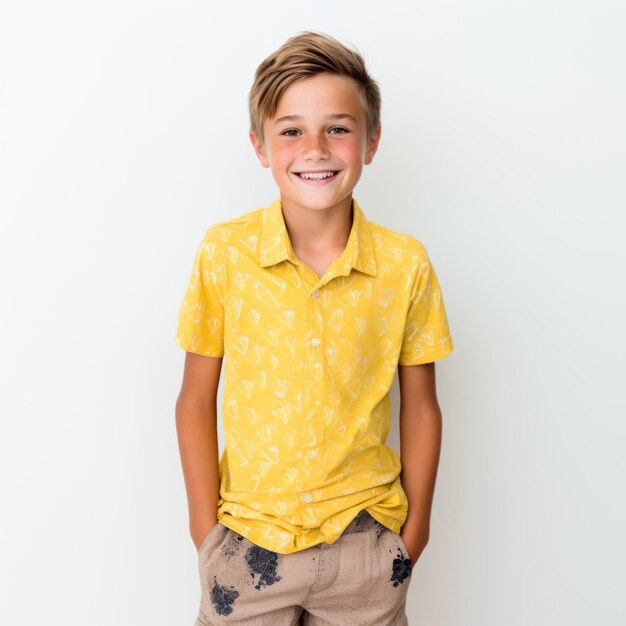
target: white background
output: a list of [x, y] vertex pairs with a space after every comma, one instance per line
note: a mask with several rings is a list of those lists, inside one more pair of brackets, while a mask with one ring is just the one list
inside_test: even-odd
[[[306, 29], [321, 30], [358, 47], [383, 91], [383, 139], [373, 164], [366, 168], [355, 194], [369, 219], [415, 236], [426, 246], [440, 279], [456, 351], [437, 366], [439, 397], [444, 416], [444, 440], [432, 518], [431, 540], [414, 571], [408, 601], [409, 622], [415, 626], [624, 625], [626, 400], [624, 395], [625, 165], [624, 5], [620, 2], [444, 0], [425, 2], [231, 2], [219, 9], [206, 2], [172, 1], [44, 2], [6, 0], [0, 4], [1, 283], [0, 470], [0, 623], [18, 625], [192, 626], [199, 599], [195, 551], [191, 540], [173, 415], [185, 355], [174, 343], [177, 315], [197, 245], [209, 224], [267, 205], [278, 196], [269, 172], [260, 167], [249, 143], [246, 98], [257, 64], [291, 35]], [[397, 422], [398, 390], [395, 380], [393, 420]], [[397, 447], [397, 424], [389, 441]]]

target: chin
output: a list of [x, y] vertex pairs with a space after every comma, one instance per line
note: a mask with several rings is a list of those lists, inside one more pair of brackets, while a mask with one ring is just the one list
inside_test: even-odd
[[291, 201], [307, 208], [320, 210], [329, 208], [338, 204], [343, 200], [338, 198], [327, 199], [323, 199], [291, 199]]

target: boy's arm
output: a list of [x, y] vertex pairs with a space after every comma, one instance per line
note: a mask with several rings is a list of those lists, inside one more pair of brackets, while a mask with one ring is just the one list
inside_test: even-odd
[[400, 393], [400, 437], [402, 469], [401, 474], [401, 482], [409, 502], [407, 518], [401, 530], [401, 536], [410, 553], [409, 557], [414, 565], [429, 541], [430, 518], [441, 445], [442, 417], [436, 394], [435, 362], [416, 365], [398, 366]]
[[217, 508], [219, 496], [219, 455], [218, 451], [216, 398], [222, 363], [222, 357], [208, 357], [186, 351], [184, 372], [182, 386], [176, 405], [176, 425], [181, 459], [188, 502], [190, 534], [197, 550], [208, 532], [217, 522]]

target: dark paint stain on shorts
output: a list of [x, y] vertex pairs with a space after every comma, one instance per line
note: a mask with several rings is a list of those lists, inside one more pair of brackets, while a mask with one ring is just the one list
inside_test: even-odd
[[392, 575], [390, 580], [395, 588], [405, 580], [410, 575], [412, 570], [412, 565], [410, 559], [405, 557], [405, 556], [399, 547], [397, 557], [393, 559]]
[[277, 553], [254, 544], [246, 550], [245, 558], [251, 575], [254, 580], [255, 575], [259, 575], [260, 577], [255, 587], [258, 591], [264, 587], [271, 585], [281, 580], [281, 576], [277, 575], [278, 555]]
[[386, 530], [389, 530], [384, 525], [377, 521], [376, 520], [376, 525], [375, 530], [377, 538], [381, 538], [380, 537]]
[[242, 542], [244, 538], [240, 535], [230, 531], [221, 546], [220, 549], [225, 558], [229, 561], [235, 556], [239, 554], [242, 548]]
[[211, 602], [215, 610], [218, 615], [230, 615], [233, 611], [232, 605], [239, 596], [239, 592], [232, 586], [228, 587], [223, 585], [219, 585], [216, 579], [214, 579], [214, 584], [210, 594]]
[[365, 510], [361, 510], [354, 519], [356, 527], [356, 532], [363, 532], [372, 528], [379, 523]]
[[363, 508], [354, 519], [354, 522], [356, 526], [355, 531], [358, 532], [362, 532], [374, 529], [378, 538], [386, 531], [386, 527], [378, 521], [367, 511]]

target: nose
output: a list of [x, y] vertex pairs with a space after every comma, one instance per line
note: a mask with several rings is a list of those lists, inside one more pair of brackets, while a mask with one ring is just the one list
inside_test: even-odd
[[303, 149], [303, 157], [307, 159], [318, 160], [323, 158], [327, 158], [328, 154], [326, 141], [323, 135], [310, 134], [306, 137]]

